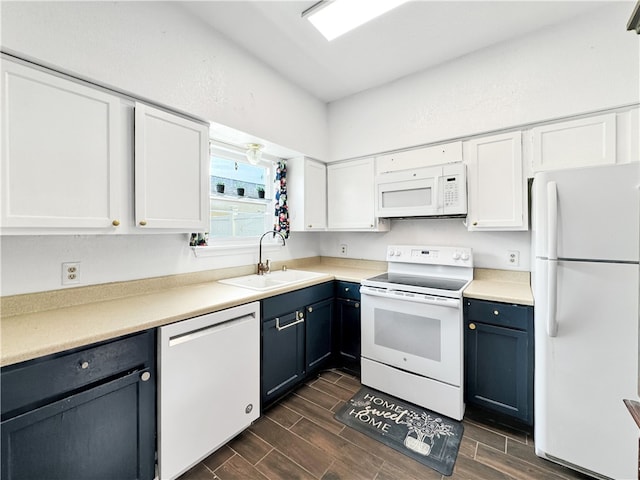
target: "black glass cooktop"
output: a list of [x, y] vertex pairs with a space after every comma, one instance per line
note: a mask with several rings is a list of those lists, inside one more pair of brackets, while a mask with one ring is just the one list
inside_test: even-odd
[[462, 289], [467, 282], [467, 280], [433, 277], [420, 276], [388, 272], [371, 278], [370, 277], [367, 281], [410, 286], [429, 288], [451, 291], [458, 291]]

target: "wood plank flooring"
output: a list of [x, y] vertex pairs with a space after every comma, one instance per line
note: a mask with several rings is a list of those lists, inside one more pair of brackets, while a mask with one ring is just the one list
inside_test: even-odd
[[479, 415], [467, 414], [464, 420], [464, 434], [453, 475], [447, 477], [344, 425], [333, 418], [334, 413], [361, 387], [358, 379], [338, 370], [331, 370], [308, 382], [269, 410], [247, 430], [180, 477], [180, 480], [429, 480], [461, 479], [478, 480], [560, 480], [583, 479], [589, 478], [535, 456], [531, 437], [527, 433], [486, 423]]

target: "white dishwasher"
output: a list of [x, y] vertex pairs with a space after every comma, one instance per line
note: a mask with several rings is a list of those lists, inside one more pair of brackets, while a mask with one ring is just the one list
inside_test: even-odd
[[182, 321], [159, 328], [158, 343], [158, 460], [159, 476], [162, 480], [175, 478], [197, 463], [245, 429], [259, 416], [260, 350], [260, 327], [259, 302], [244, 305]]

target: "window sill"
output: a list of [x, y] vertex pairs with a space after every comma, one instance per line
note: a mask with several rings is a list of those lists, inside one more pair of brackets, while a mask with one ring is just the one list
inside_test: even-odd
[[273, 199], [269, 198], [263, 198], [248, 196], [241, 196], [234, 194], [226, 193], [210, 192], [210, 199], [215, 199], [228, 201], [250, 203], [258, 203], [263, 204], [272, 202]]
[[[258, 253], [259, 245], [256, 243], [223, 243], [223, 244], [204, 246], [195, 246], [191, 248], [196, 258], [203, 258], [221, 256], [236, 255], [252, 253]], [[267, 243], [263, 242], [262, 249], [263, 252], [271, 252], [279, 250], [283, 245], [280, 243]]]

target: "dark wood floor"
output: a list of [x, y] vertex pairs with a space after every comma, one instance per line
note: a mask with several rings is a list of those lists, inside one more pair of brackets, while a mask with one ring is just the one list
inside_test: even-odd
[[587, 477], [539, 458], [534, 453], [531, 437], [520, 431], [487, 423], [468, 413], [464, 420], [464, 434], [453, 475], [447, 477], [344, 425], [333, 418], [333, 414], [360, 388], [359, 380], [340, 371], [332, 370], [307, 383], [269, 410], [247, 430], [183, 475], [179, 480], [268, 480], [295, 479], [350, 480], [451, 479], [496, 480], [507, 479], [540, 480], [583, 479]]

